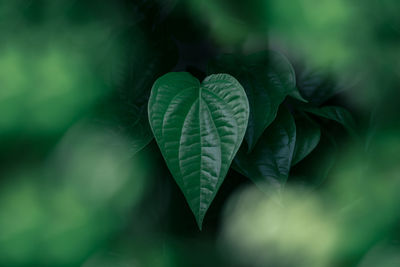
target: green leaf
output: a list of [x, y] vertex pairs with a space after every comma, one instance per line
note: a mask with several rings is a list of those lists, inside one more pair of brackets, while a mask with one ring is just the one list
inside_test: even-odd
[[290, 169], [295, 146], [296, 134], [296, 127], [292, 116], [288, 110], [284, 107], [279, 110], [277, 118], [265, 131], [261, 137], [257, 145], [251, 153], [248, 155], [242, 145], [234, 160], [234, 169], [245, 176], [249, 178], [259, 187], [263, 190], [269, 187], [281, 187], [286, 181], [288, 177]]
[[344, 108], [343, 107], [335, 106], [326, 106], [319, 108], [302, 106], [301, 109], [312, 114], [331, 120], [335, 121], [341, 124], [353, 137], [357, 137], [356, 128], [356, 124], [350, 112]]
[[233, 159], [243, 139], [248, 122], [249, 108], [247, 97], [242, 87], [236, 79], [227, 74], [217, 74], [206, 77], [202, 83], [188, 73], [183, 72], [166, 74], [155, 81], [152, 89], [148, 107], [150, 124], [157, 142], [170, 171], [184, 195], [195, 217], [200, 229], [206, 212], [214, 198], [225, 177]]
[[318, 106], [322, 104], [328, 100], [336, 94], [344, 90], [346, 87], [344, 83], [338, 83], [337, 80], [329, 76], [326, 72], [319, 70], [313, 70], [309, 68], [302, 68], [301, 70], [296, 72], [297, 80], [297, 85], [299, 90], [306, 100], [307, 99], [310, 103]]
[[305, 114], [301, 114], [295, 118], [296, 128], [296, 140], [293, 159], [292, 160], [292, 166], [298, 163], [313, 151], [319, 143], [321, 135], [321, 131], [319, 125], [312, 120]]
[[288, 95], [304, 101], [297, 90], [294, 70], [287, 58], [281, 54], [273, 51], [267, 50], [247, 56], [241, 56], [225, 55], [213, 62], [209, 66], [209, 73], [216, 73], [221, 72], [228, 73], [236, 77], [243, 86], [249, 99], [250, 109], [249, 125], [245, 137], [248, 147], [248, 151], [251, 151], [266, 128], [272, 123], [276, 116], [279, 106]]
[[293, 167], [290, 178], [292, 181], [310, 186], [310, 188], [315, 188], [321, 185], [328, 177], [336, 161], [339, 154], [336, 142], [329, 132], [325, 131], [322, 128], [321, 134], [320, 141], [315, 149], [299, 164]]
[[301, 96], [303, 95], [301, 95], [299, 90], [298, 90], [296, 86], [296, 89], [290, 92], [289, 95], [291, 97], [306, 103], [308, 103], [308, 101]]

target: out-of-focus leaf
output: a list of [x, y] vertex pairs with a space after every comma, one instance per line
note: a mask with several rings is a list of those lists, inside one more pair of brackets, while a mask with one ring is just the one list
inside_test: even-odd
[[201, 1], [195, 0], [187, 0], [185, 1], [179, 1], [189, 5], [188, 6], [189, 10], [193, 11], [192, 16], [197, 20], [207, 22], [207, 29], [209, 29], [213, 39], [224, 45], [239, 45], [249, 34], [261, 31], [265, 31], [265, 23], [264, 11], [268, 8], [265, 0], [255, 0], [244, 3], [242, 1], [210, 0], [205, 0]]
[[[363, 45], [360, 41], [365, 39], [359, 37], [364, 37], [361, 33], [364, 29], [361, 24], [357, 32], [353, 31], [351, 27], [360, 18], [354, 3], [345, 0], [327, 1], [322, 2], [317, 0], [294, 0], [289, 2], [276, 0], [270, 0], [267, 11], [266, 20], [269, 25], [270, 32], [274, 33], [270, 39], [277, 40], [279, 44], [283, 43], [289, 51], [295, 51], [305, 57], [312, 66], [325, 67], [329, 67], [333, 70], [342, 70], [347, 67], [352, 63], [354, 64], [361, 47]], [[353, 38], [357, 45], [348, 44], [348, 38]], [[323, 29], [329, 29], [330, 34], [326, 34]]]
[[357, 136], [356, 129], [356, 124], [354, 120], [354, 119], [349, 111], [342, 107], [336, 106], [326, 106], [319, 108], [302, 106], [301, 109], [307, 112], [321, 117], [324, 118], [335, 121], [339, 123], [353, 136]]
[[281, 108], [276, 119], [265, 131], [261, 137], [257, 145], [251, 153], [248, 155], [242, 145], [234, 160], [234, 169], [245, 176], [249, 178], [258, 186], [262, 189], [264, 189], [269, 186], [279, 187], [285, 183], [288, 177], [295, 147], [296, 133], [296, 126], [291, 114], [286, 108]]
[[245, 92], [237, 80], [228, 74], [209, 75], [202, 83], [188, 73], [174, 73], [166, 74], [158, 79], [153, 86], [149, 102], [149, 121], [155, 137], [161, 151], [173, 176], [183, 193], [195, 217], [200, 229], [206, 212], [215, 196], [224, 179], [232, 161], [243, 139], [247, 125], [249, 113], [249, 105]]
[[379, 243], [369, 250], [364, 257], [358, 267], [375, 267], [373, 266], [389, 267], [400, 266], [400, 253], [399, 247], [393, 244], [382, 242], [383, 243]]
[[148, 163], [149, 157], [141, 155], [130, 159], [129, 145], [125, 137], [109, 133], [105, 130], [86, 123], [79, 123], [68, 130], [44, 165], [39, 165], [33, 169], [22, 166], [18, 170], [5, 173], [5, 179], [0, 190], [0, 213], [8, 216], [0, 216], [0, 266], [43, 266], [44, 262], [49, 266], [81, 266], [83, 261], [91, 255], [94, 249], [103, 245], [128, 223], [131, 212], [135, 210], [145, 191], [149, 176], [153, 167]]
[[301, 162], [292, 168], [290, 179], [292, 181], [298, 182], [302, 184], [306, 184], [311, 186], [315, 188], [319, 186], [326, 180], [332, 169], [337, 159], [338, 153], [337, 143], [334, 139], [328, 132], [322, 131], [319, 142], [315, 149], [305, 158]]
[[153, 138], [153, 135], [147, 117], [147, 105], [138, 106], [138, 105], [119, 104], [119, 100], [111, 99], [109, 103], [103, 105], [99, 108], [101, 112], [95, 115], [94, 122], [110, 132], [112, 134], [116, 134], [119, 136], [123, 136], [127, 139], [128, 149], [130, 153], [130, 156], [134, 156], [138, 152], [148, 145]]
[[296, 164], [306, 157], [309, 154], [313, 151], [318, 144], [320, 140], [321, 132], [319, 125], [313, 121], [305, 114], [301, 114], [295, 118], [296, 128], [296, 141], [293, 158], [292, 162], [292, 166]]
[[172, 70], [178, 60], [178, 53], [176, 45], [169, 36], [162, 32], [158, 32], [152, 35], [145, 33], [136, 27], [131, 27], [116, 34], [115, 40], [112, 41], [113, 47], [109, 50], [114, 54], [109, 63], [107, 62], [108, 67], [107, 70], [111, 85], [118, 91], [121, 101], [125, 101], [128, 105], [134, 103], [145, 103], [150, 93], [151, 86], [158, 77]]
[[[81, 40], [83, 33], [78, 31], [69, 39], [64, 41], [60, 34], [55, 34], [51, 37], [40, 35], [40, 43], [36, 31], [20, 33], [23, 38], [5, 37], [6, 41], [1, 43], [0, 52], [0, 135], [11, 136], [15, 133], [24, 133], [34, 136], [59, 136], [75, 122], [80, 118], [87, 115], [90, 110], [110, 91], [104, 87], [101, 81], [102, 77], [95, 69], [93, 63], [93, 58], [88, 54], [84, 45], [71, 45]], [[90, 35], [85, 44], [98, 45], [98, 40]], [[69, 36], [68, 32], [64, 33]]]
[[150, 29], [157, 26], [164, 21], [164, 20], [174, 8], [178, 1], [176, 0], [136, 0], [129, 2], [130, 8], [133, 12], [132, 18], [139, 22], [146, 24]]
[[280, 105], [288, 94], [302, 101], [302, 98], [297, 90], [296, 85], [295, 73], [288, 59], [278, 52], [270, 51], [264, 51], [247, 56], [240, 57], [231, 55], [226, 55], [211, 63], [209, 67], [209, 73], [227, 72], [237, 78], [244, 87], [250, 103], [250, 112], [249, 123], [245, 138], [248, 144], [248, 151], [252, 150], [265, 129], [270, 125], [275, 118]]
[[300, 91], [297, 88], [296, 86], [296, 89], [290, 92], [289, 95], [290, 96], [296, 99], [306, 103], [309, 101], [302, 97], [301, 93], [300, 95]]
[[299, 90], [306, 100], [313, 104], [318, 106], [322, 104], [336, 94], [343, 90], [344, 90], [344, 86], [335, 81], [324, 72], [320, 70], [313, 70], [309, 68], [304, 68], [297, 71], [296, 72], [297, 85]]
[[147, 111], [147, 102], [152, 84], [161, 75], [171, 70], [176, 65], [178, 58], [177, 48], [170, 37], [161, 32], [157, 32], [157, 40], [149, 34], [146, 34], [137, 27], [130, 27], [117, 34], [113, 41], [110, 51], [116, 53], [110, 60], [107, 70], [110, 84], [115, 91], [100, 108], [101, 114], [96, 114], [96, 120], [111, 131], [121, 134], [129, 138], [130, 150], [132, 156], [143, 148], [151, 141], [153, 137], [148, 120]]

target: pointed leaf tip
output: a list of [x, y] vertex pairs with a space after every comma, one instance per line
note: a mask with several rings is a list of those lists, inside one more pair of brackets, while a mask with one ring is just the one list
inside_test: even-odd
[[157, 79], [153, 86], [148, 106], [149, 112], [149, 121], [156, 140], [169, 169], [185, 197], [195, 217], [201, 231], [204, 217], [223, 181], [234, 157], [244, 137], [249, 117], [249, 104], [244, 90], [237, 80], [228, 74], [216, 74], [206, 77], [202, 83], [188, 73], [182, 72], [176, 72], [167, 74]]

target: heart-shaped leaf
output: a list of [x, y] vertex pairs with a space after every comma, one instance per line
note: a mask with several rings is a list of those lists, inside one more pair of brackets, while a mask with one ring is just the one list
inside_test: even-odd
[[285, 97], [289, 95], [304, 102], [305, 101], [301, 96], [296, 87], [296, 82], [294, 70], [287, 58], [281, 54], [273, 51], [268, 50], [242, 57], [230, 55], [225, 55], [210, 64], [207, 72], [211, 73], [226, 72], [236, 77], [243, 86], [246, 92], [250, 105], [250, 112], [249, 123], [245, 138], [248, 145], [248, 152], [253, 149], [257, 141], [264, 131], [272, 122], [275, 118], [280, 104], [284, 101]]
[[295, 118], [296, 128], [296, 140], [293, 158], [292, 161], [292, 167], [299, 162], [312, 152], [318, 144], [320, 140], [321, 135], [321, 131], [319, 125], [312, 120], [305, 114], [301, 114]]
[[155, 81], [152, 89], [148, 107], [150, 124], [157, 142], [170, 171], [184, 195], [195, 217], [199, 227], [201, 229], [204, 216], [224, 179], [232, 161], [243, 139], [248, 122], [249, 108], [247, 97], [242, 87], [236, 79], [227, 74], [217, 74], [206, 77], [202, 83], [188, 73], [183, 72], [167, 73]]
[[296, 136], [296, 127], [291, 114], [286, 108], [281, 108], [276, 119], [265, 131], [261, 137], [257, 145], [251, 153], [247, 154], [243, 147], [240, 148], [234, 160], [233, 168], [240, 173], [249, 178], [259, 187], [263, 190], [267, 189], [272, 186], [278, 188], [285, 183], [288, 177], [294, 151]]

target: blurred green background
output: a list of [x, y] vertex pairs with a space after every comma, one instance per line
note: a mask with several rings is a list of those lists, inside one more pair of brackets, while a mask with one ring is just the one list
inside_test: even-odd
[[[400, 3], [396, 0], [294, 0], [290, 1], [268, 0], [117, 0], [111, 1], [79, 0], [0, 0], [0, 266], [309, 266], [400, 266], [399, 190], [400, 186], [400, 108]], [[221, 53], [230, 52], [250, 53], [270, 47], [287, 54], [297, 70], [323, 71], [335, 81], [337, 95], [333, 100], [349, 108], [356, 117], [362, 141], [344, 139], [336, 151], [330, 150], [324, 152], [328, 157], [335, 153], [336, 160], [323, 184], [317, 187], [292, 179], [278, 199], [265, 196], [243, 177], [231, 170], [206, 218], [204, 230], [199, 232], [183, 197], [164, 164], [147, 122], [146, 107], [148, 94], [155, 79], [168, 71], [188, 71], [199, 77], [204, 76], [208, 60]], [[306, 176], [324, 165], [318, 156], [306, 166]]]

